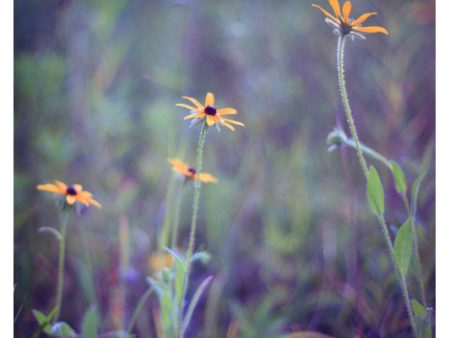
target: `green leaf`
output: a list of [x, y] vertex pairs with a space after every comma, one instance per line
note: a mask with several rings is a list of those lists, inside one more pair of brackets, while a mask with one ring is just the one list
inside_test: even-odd
[[184, 318], [182, 325], [182, 331], [181, 335], [182, 337], [184, 333], [188, 326], [191, 319], [196, 306], [201, 296], [211, 281], [213, 277], [214, 276], [209, 276], [203, 281], [194, 294], [192, 298]]
[[394, 247], [394, 258], [400, 272], [402, 276], [406, 276], [408, 269], [412, 253], [412, 245], [413, 237], [411, 225], [411, 221], [409, 218], [399, 229], [395, 240]]
[[42, 312], [41, 312], [37, 310], [33, 309], [32, 312], [37, 321], [39, 325], [43, 325], [49, 322], [48, 321], [46, 314], [45, 316]]
[[415, 299], [412, 299], [412, 306], [414, 314], [416, 317], [420, 317], [422, 318], [426, 317], [427, 313], [426, 310], [422, 304]]
[[401, 194], [406, 193], [407, 189], [407, 185], [405, 177], [403, 171], [399, 165], [394, 161], [391, 161], [392, 171], [394, 177], [395, 185], [396, 190]]
[[371, 210], [375, 215], [379, 216], [384, 214], [384, 192], [382, 184], [379, 176], [377, 171], [374, 166], [370, 166], [370, 168], [367, 177], [367, 193], [369, 204]]
[[86, 338], [96, 338], [98, 329], [98, 319], [96, 307], [97, 306], [93, 305], [89, 307], [89, 308], [86, 312], [83, 319], [82, 324], [82, 335]]
[[52, 319], [48, 317], [53, 314], [51, 314], [48, 316], [37, 310], [33, 309], [32, 312], [42, 330], [46, 333], [49, 334], [51, 330], [50, 322], [51, 320]]
[[184, 286], [186, 273], [186, 265], [182, 257], [181, 257], [174, 251], [168, 248], [164, 249], [169, 252], [174, 257], [175, 261], [176, 272], [175, 279], [175, 284], [176, 300], [177, 304], [181, 304], [182, 303], [183, 291], [183, 287], [187, 288], [187, 285]]
[[63, 322], [57, 322], [52, 326], [50, 334], [59, 337], [75, 337], [76, 333], [67, 323]]

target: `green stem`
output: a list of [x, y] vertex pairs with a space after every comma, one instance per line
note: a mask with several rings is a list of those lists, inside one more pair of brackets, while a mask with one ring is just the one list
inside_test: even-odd
[[179, 227], [180, 215], [182, 202], [183, 190], [183, 183], [179, 183], [177, 189], [177, 194], [175, 204], [174, 217], [172, 230], [171, 243], [171, 248], [175, 248], [177, 244], [178, 233]]
[[[198, 178], [194, 182], [194, 196], [193, 200], [192, 213], [191, 224], [188, 248], [186, 258], [186, 267], [185, 276], [182, 289], [182, 297], [179, 298], [178, 311], [178, 326], [179, 338], [182, 338], [182, 320], [183, 304], [187, 288], [192, 256], [194, 248], [195, 236], [197, 221], [197, 217], [199, 206], [201, 182]], [[196, 170], [198, 175], [202, 169], [203, 153], [205, 140], [208, 128], [208, 126], [205, 121], [199, 136], [197, 151]]]
[[61, 222], [60, 235], [59, 259], [58, 266], [58, 272], [56, 300], [55, 311], [55, 315], [53, 319], [53, 323], [56, 323], [58, 321], [61, 309], [63, 292], [64, 271], [65, 251], [66, 232], [69, 216], [69, 211], [63, 211], [63, 217]]
[[[415, 258], [416, 262], [417, 272], [417, 278], [419, 285], [421, 296], [422, 304], [426, 307], [427, 305], [425, 293], [425, 289], [422, 274], [422, 267], [419, 253], [418, 242], [415, 220], [416, 206], [413, 198], [413, 205], [411, 210], [406, 193], [401, 193], [401, 197], [406, 210], [411, 220], [411, 225], [413, 237], [413, 245]], [[392, 166], [390, 161], [385, 157], [379, 153], [367, 146], [361, 143], [360, 148], [363, 153], [375, 159], [380, 161], [387, 167], [392, 171]], [[356, 142], [350, 138], [346, 138], [342, 141], [347, 145], [356, 149]]]
[[129, 324], [127, 330], [127, 335], [131, 337], [132, 332], [139, 315], [144, 307], [145, 303], [151, 295], [153, 291], [153, 287], [149, 287], [145, 293], [143, 295], [139, 301], [133, 313]]
[[[345, 85], [344, 68], [344, 58], [345, 36], [340, 35], [338, 39], [337, 52], [337, 60], [338, 82], [344, 108], [351, 133], [354, 141], [354, 145], [356, 149], [357, 155], [365, 177], [367, 182], [368, 172], [367, 164], [363, 155], [351, 110]], [[396, 276], [401, 287], [402, 292], [408, 315], [413, 331], [415, 338], [417, 335], [416, 326], [412, 312], [410, 299], [405, 278], [398, 269], [394, 258], [392, 241], [391, 241], [388, 229], [383, 215], [378, 215], [377, 217], [381, 227], [386, 245], [387, 245], [390, 257], [395, 270]], [[379, 153], [372, 152], [372, 156], [378, 154]]]

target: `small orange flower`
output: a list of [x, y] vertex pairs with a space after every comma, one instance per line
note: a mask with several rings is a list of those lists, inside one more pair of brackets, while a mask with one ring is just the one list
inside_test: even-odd
[[214, 176], [210, 174], [205, 172], [197, 173], [195, 169], [182, 161], [178, 159], [168, 158], [167, 160], [172, 166], [172, 170], [176, 173], [180, 174], [186, 178], [189, 179], [199, 180], [204, 183], [218, 183], [218, 180]]
[[336, 28], [340, 34], [344, 35], [349, 34], [356, 36], [360, 38], [365, 38], [361, 33], [382, 33], [388, 35], [388, 32], [386, 28], [378, 26], [361, 26], [367, 19], [377, 14], [378, 13], [372, 12], [365, 13], [354, 20], [350, 18], [350, 14], [352, 6], [351, 1], [346, 1], [342, 7], [342, 12], [340, 7], [339, 0], [328, 0], [330, 5], [333, 9], [334, 15], [329, 12], [320, 6], [312, 3], [312, 6], [317, 8], [323, 12], [327, 18], [324, 20], [334, 28]]
[[223, 125], [233, 131], [236, 129], [231, 125], [233, 124], [243, 126], [245, 125], [238, 121], [237, 121], [223, 117], [225, 115], [233, 115], [237, 114], [237, 110], [229, 107], [225, 108], [218, 109], [214, 106], [215, 102], [214, 93], [208, 92], [206, 96], [204, 106], [198, 101], [194, 98], [186, 96], [181, 97], [191, 102], [195, 107], [187, 104], [181, 103], [175, 105], [178, 106], [189, 109], [192, 113], [186, 116], [184, 119], [193, 119], [192, 126], [200, 122], [204, 119], [208, 126], [213, 126], [215, 123], [217, 128], [219, 128], [219, 124]]
[[101, 208], [101, 204], [92, 198], [92, 194], [88, 191], [84, 191], [82, 186], [79, 184], [67, 185], [59, 180], [54, 180], [54, 184], [43, 184], [37, 185], [37, 189], [39, 190], [52, 192], [61, 195], [66, 196], [65, 199], [68, 205], [72, 205], [76, 202], [82, 203], [83, 205], [88, 206], [92, 205], [98, 208]]
[[148, 265], [150, 269], [154, 272], [158, 272], [161, 271], [165, 268], [170, 268], [175, 262], [175, 261], [172, 255], [168, 253], [155, 253], [150, 256], [148, 261]]

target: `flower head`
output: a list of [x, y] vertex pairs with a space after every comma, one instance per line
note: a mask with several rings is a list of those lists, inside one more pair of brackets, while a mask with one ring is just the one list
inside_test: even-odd
[[372, 12], [364, 13], [356, 19], [351, 19], [350, 16], [352, 5], [350, 1], [346, 1], [342, 7], [342, 11], [338, 0], [328, 0], [331, 7], [332, 7], [334, 15], [329, 12], [317, 4], [312, 4], [312, 6], [321, 10], [326, 17], [325, 21], [339, 32], [342, 36], [349, 34], [363, 39], [365, 38], [361, 33], [382, 33], [388, 35], [388, 32], [386, 28], [378, 26], [361, 26], [367, 19], [377, 14], [378, 13]]
[[101, 208], [101, 204], [97, 201], [92, 198], [92, 193], [84, 190], [83, 189], [82, 185], [78, 184], [67, 185], [60, 181], [54, 179], [53, 184], [43, 184], [37, 185], [37, 190], [48, 191], [57, 194], [65, 196], [65, 200], [68, 205], [73, 205], [78, 202], [86, 206], [92, 205], [98, 208]]
[[204, 105], [194, 98], [186, 96], [181, 97], [191, 102], [194, 106], [182, 103], [179, 103], [175, 105], [191, 110], [191, 114], [185, 116], [185, 120], [189, 119], [193, 119], [192, 126], [204, 120], [208, 126], [213, 126], [215, 123], [217, 128], [219, 128], [219, 124], [223, 125], [233, 131], [235, 130], [232, 124], [241, 126], [245, 126], [241, 122], [230, 119], [223, 117], [225, 115], [233, 115], [237, 114], [237, 110], [229, 107], [225, 108], [217, 109], [215, 106], [215, 102], [214, 93], [208, 92], [206, 96]]
[[204, 183], [217, 183], [218, 181], [214, 176], [208, 173], [204, 172], [197, 173], [196, 169], [190, 166], [182, 161], [178, 159], [168, 158], [167, 160], [171, 165], [174, 172], [181, 175], [187, 179], [199, 180]]
[[154, 253], [149, 257], [148, 264], [150, 268], [153, 272], [157, 272], [161, 271], [166, 268], [169, 268], [174, 265], [175, 261], [172, 255], [168, 253]]

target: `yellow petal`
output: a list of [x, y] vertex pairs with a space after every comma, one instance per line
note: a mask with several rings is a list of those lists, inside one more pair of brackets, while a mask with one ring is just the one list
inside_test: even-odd
[[185, 120], [193, 118], [199, 118], [205, 116], [205, 114], [203, 113], [195, 113], [188, 115], [184, 117], [184, 121]]
[[67, 195], [66, 198], [66, 200], [69, 205], [73, 205], [76, 201], [76, 199], [75, 195]]
[[61, 189], [57, 186], [53, 184], [39, 184], [41, 185], [37, 185], [37, 189], [42, 191], [46, 191], [55, 193], [60, 194], [65, 194], [65, 191], [61, 191]]
[[221, 119], [226, 122], [241, 126], [246, 126], [243, 123], [238, 121], [229, 119], [227, 118], [225, 118]]
[[365, 33], [382, 33], [387, 35], [389, 34], [387, 30], [383, 27], [377, 26], [371, 26], [363, 27], [360, 26], [356, 27], [352, 27], [353, 30]]
[[358, 26], [360, 25], [368, 19], [368, 18], [377, 14], [376, 12], [368, 12], [370, 13], [365, 13], [363, 14], [352, 22], [351, 25], [354, 26]]
[[82, 191], [83, 189], [82, 185], [78, 184], [73, 184], [72, 186], [75, 190], [77, 193]]
[[181, 103], [179, 103], [175, 105], [178, 106], [188, 109], [192, 111], [196, 111], [200, 108], [196, 108], [192, 106], [185, 104]]
[[332, 8], [334, 12], [336, 17], [340, 17], [341, 15], [340, 7], [339, 2], [338, 0], [328, 0], [330, 5]]
[[214, 100], [215, 102], [214, 94], [210, 92], [208, 92], [205, 99], [205, 106], [214, 106]]
[[56, 185], [57, 186], [62, 190], [60, 191], [64, 191], [64, 193], [67, 189], [67, 185], [64, 183], [58, 180], [54, 180], [54, 182]]
[[96, 207], [97, 208], [102, 208], [102, 205], [97, 201], [93, 199], [90, 199], [89, 201], [89, 205], [90, 204]]
[[202, 106], [199, 101], [194, 98], [186, 96], [183, 96], [181, 97], [190, 101], [192, 103], [198, 108], [200, 109], [203, 108], [203, 104]]
[[346, 1], [343, 6], [343, 19], [344, 23], [348, 24], [349, 17], [351, 10], [352, 6], [350, 1]]
[[219, 115], [232, 115], [237, 114], [237, 110], [233, 108], [221, 108], [223, 109], [218, 109], [217, 112]]
[[214, 126], [215, 121], [214, 120], [210, 115], [206, 115], [206, 121], [207, 125], [211, 127], [213, 124]]
[[218, 181], [214, 176], [208, 173], [201, 173], [198, 175], [198, 179], [202, 182], [207, 183], [217, 183]]
[[221, 122], [221, 124], [233, 131], [235, 131], [235, 128], [230, 124], [226, 122]]
[[326, 10], [320, 6], [315, 4], [312, 4], [312, 6], [317, 8], [323, 12], [323, 14], [324, 14], [335, 22], [339, 24], [339, 22], [336, 17], [335, 17]]

